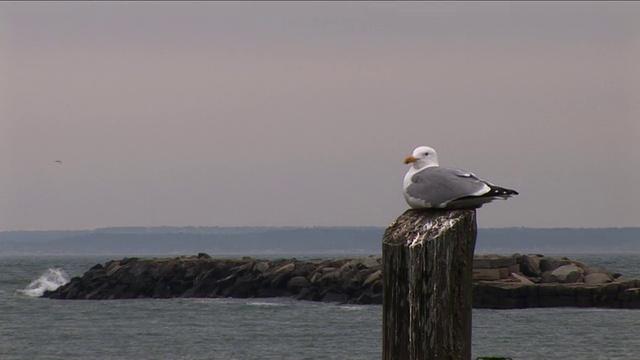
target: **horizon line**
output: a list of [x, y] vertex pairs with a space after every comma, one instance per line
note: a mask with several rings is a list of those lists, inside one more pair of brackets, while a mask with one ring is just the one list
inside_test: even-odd
[[[101, 230], [120, 229], [157, 229], [161, 228], [176, 229], [192, 228], [217, 229], [266, 229], [270, 230], [281, 229], [343, 229], [366, 228], [386, 229], [388, 227], [372, 225], [348, 225], [332, 226], [328, 225], [300, 226], [289, 225], [283, 226], [259, 225], [226, 226], [224, 225], [186, 225], [182, 226], [166, 225], [143, 226], [133, 225], [128, 226], [111, 226], [91, 228], [67, 229], [31, 229], [9, 230], [0, 230], [0, 233], [35, 232], [93, 232]], [[506, 226], [504, 227], [478, 227], [479, 230], [527, 229], [532, 230], [556, 230], [571, 229], [594, 230], [617, 229], [640, 229], [640, 226], [617, 226], [595, 227], [539, 227], [517, 226]]]

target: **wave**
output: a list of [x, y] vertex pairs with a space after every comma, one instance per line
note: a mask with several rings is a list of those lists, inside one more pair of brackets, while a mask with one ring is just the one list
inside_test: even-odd
[[39, 297], [43, 295], [45, 291], [50, 290], [48, 291], [54, 290], [63, 285], [69, 282], [69, 276], [63, 269], [59, 268], [50, 268], [42, 275], [37, 279], [29, 284], [26, 288], [18, 291], [26, 295], [33, 297]]

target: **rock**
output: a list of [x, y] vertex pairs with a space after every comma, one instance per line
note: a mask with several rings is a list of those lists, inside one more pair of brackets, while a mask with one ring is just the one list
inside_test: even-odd
[[198, 259], [211, 259], [211, 256], [206, 253], [202, 252], [200, 253], [198, 253], [197, 256]]
[[573, 260], [571, 260], [571, 263], [576, 266], [582, 269], [583, 270], [582, 272], [583, 274], [590, 268], [583, 263], [579, 261]]
[[293, 292], [296, 292], [300, 290], [300, 288], [306, 287], [310, 285], [310, 282], [303, 276], [297, 276], [290, 279], [287, 284], [287, 289]]
[[363, 293], [354, 303], [366, 305], [369, 304], [375, 304], [382, 305], [383, 297], [384, 296], [380, 293], [372, 293], [366, 292], [368, 293]]
[[308, 280], [312, 283], [315, 283], [321, 279], [322, 275], [320, 272], [314, 272], [316, 273], [312, 274], [310, 279]]
[[273, 275], [275, 276], [279, 276], [292, 273], [295, 268], [295, 264], [293, 263], [289, 263], [289, 264], [282, 266], [276, 270], [274, 271]]
[[374, 273], [380, 269], [380, 267], [376, 268], [364, 268], [358, 271], [352, 278], [354, 280], [359, 284], [363, 284], [370, 275]]
[[612, 281], [612, 277], [610, 275], [603, 273], [592, 273], [590, 274], [585, 276], [583, 281], [587, 284], [594, 285], [598, 285], [607, 283], [611, 281]]
[[337, 270], [333, 270], [335, 271], [325, 273], [321, 278], [320, 281], [323, 282], [327, 283], [328, 282], [332, 282], [337, 280], [340, 279], [341, 275], [339, 271]]
[[347, 263], [343, 265], [338, 269], [338, 271], [341, 275], [342, 274], [349, 272], [355, 268], [352, 264], [348, 263]]
[[582, 278], [582, 274], [583, 270], [579, 267], [575, 265], [564, 265], [551, 272], [550, 277], [551, 282], [566, 283], [572, 283], [580, 281]]
[[115, 266], [111, 266], [107, 269], [106, 276], [112, 276], [120, 270], [123, 266], [119, 265], [118, 263], [114, 263]]
[[562, 266], [571, 264], [571, 261], [567, 259], [559, 259], [545, 258], [541, 258], [539, 262], [540, 269], [542, 272], [549, 271], [553, 271]]
[[93, 271], [102, 270], [105, 268], [102, 264], [97, 264], [95, 265], [89, 269], [89, 271]]
[[336, 271], [336, 268], [334, 267], [328, 266], [330, 267], [325, 267], [321, 269], [322, 273], [324, 274]]
[[547, 270], [549, 271], [546, 271], [541, 274], [540, 281], [543, 283], [548, 283], [556, 281], [551, 279], [551, 275], [552, 271], [551, 270]]
[[177, 264], [173, 261], [170, 261], [160, 266], [160, 268], [157, 276], [159, 277], [170, 276], [175, 272]]
[[148, 262], [140, 261], [134, 261], [126, 264], [130, 267], [129, 272], [132, 276], [136, 277], [140, 277], [144, 272], [149, 270], [151, 268], [149, 263]]
[[593, 267], [591, 267], [586, 269], [584, 275], [587, 276], [596, 273], [603, 273], [612, 277], [613, 277], [613, 272], [610, 271], [605, 269]]
[[521, 271], [520, 264], [516, 264], [508, 267], [507, 269], [509, 273], [520, 273]]
[[379, 267], [380, 265], [379, 260], [374, 257], [367, 257], [362, 261], [362, 265], [366, 268], [372, 268]]
[[532, 285], [536, 284], [535, 283], [529, 279], [523, 276], [516, 273], [511, 273], [510, 276], [511, 277], [519, 282], [523, 284]]
[[504, 279], [508, 278], [510, 273], [514, 271], [510, 271], [509, 268], [500, 268], [498, 269], [497, 269], [499, 273], [500, 279]]
[[253, 269], [253, 271], [257, 271], [258, 272], [263, 273], [269, 269], [270, 267], [270, 265], [268, 261], [261, 261], [256, 263]]
[[291, 275], [295, 278], [296, 277], [306, 277], [314, 271], [316, 267], [312, 264], [306, 263], [303, 263], [296, 265]]
[[322, 299], [316, 288], [312, 287], [303, 287], [295, 298], [298, 300], [317, 301], [321, 301]]
[[190, 280], [194, 280], [201, 274], [207, 271], [211, 268], [212, 263], [203, 261], [195, 261], [189, 263], [185, 272], [184, 278]]
[[171, 292], [168, 285], [161, 283], [157, 283], [153, 288], [153, 293], [151, 297], [156, 298], [170, 298], [171, 296]]
[[540, 266], [540, 258], [536, 255], [522, 255], [518, 260], [522, 272], [525, 276], [536, 277], [540, 277], [542, 273]]
[[340, 268], [341, 267], [346, 263], [350, 262], [352, 260], [346, 259], [334, 259], [336, 260], [332, 260], [326, 261], [323, 263], [324, 267]]
[[483, 268], [479, 269], [473, 269], [473, 280], [499, 280], [500, 278], [500, 271], [497, 269], [488, 269]]
[[377, 270], [377, 271], [368, 276], [366, 280], [364, 281], [363, 286], [366, 287], [370, 285], [379, 279], [383, 278], [382, 277], [382, 272], [381, 270]]
[[216, 285], [223, 288], [235, 283], [238, 277], [238, 275], [234, 273], [223, 278], [215, 281]]
[[262, 298], [283, 297], [287, 297], [293, 295], [287, 290], [283, 290], [283, 289], [268, 287], [270, 288], [265, 288], [259, 289], [255, 297]]
[[235, 272], [239, 274], [243, 274], [253, 269], [255, 265], [255, 261], [254, 260], [253, 262], [251, 258], [243, 258], [244, 263], [241, 263], [241, 264], [230, 269], [233, 272]]
[[334, 292], [326, 292], [326, 293], [322, 295], [322, 302], [327, 302], [346, 303], [348, 299], [348, 295], [346, 294]]
[[359, 272], [358, 267], [353, 267], [346, 264], [345, 264], [337, 271], [343, 282], [347, 282], [353, 280], [358, 273]]
[[[222, 291], [222, 295], [226, 297], [245, 298], [254, 297], [256, 292], [255, 285], [255, 280], [252, 274], [248, 273], [240, 277], [236, 277], [236, 279], [232, 286], [226, 286]], [[236, 274], [231, 276], [237, 276]]]

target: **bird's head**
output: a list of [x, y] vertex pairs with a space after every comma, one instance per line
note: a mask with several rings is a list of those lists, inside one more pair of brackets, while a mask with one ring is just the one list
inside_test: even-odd
[[431, 166], [438, 166], [438, 160], [436, 151], [432, 148], [427, 146], [420, 146], [413, 151], [412, 155], [405, 158], [404, 163], [407, 164], [412, 164], [416, 168], [421, 168]]

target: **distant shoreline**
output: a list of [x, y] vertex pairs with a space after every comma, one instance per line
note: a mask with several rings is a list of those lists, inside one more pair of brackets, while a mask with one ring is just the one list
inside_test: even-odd
[[[152, 227], [148, 228], [134, 227], [117, 227], [83, 231], [18, 231], [0, 232], [0, 254], [51, 254], [99, 255], [190, 254], [201, 252], [219, 255], [226, 254], [260, 255], [277, 254], [380, 254], [383, 227], [289, 227], [283, 228], [251, 227]], [[619, 253], [640, 252], [640, 228], [546, 228], [504, 228], [479, 229], [475, 253], [494, 253], [507, 254], [516, 252], [525, 253]]]

